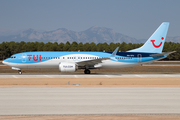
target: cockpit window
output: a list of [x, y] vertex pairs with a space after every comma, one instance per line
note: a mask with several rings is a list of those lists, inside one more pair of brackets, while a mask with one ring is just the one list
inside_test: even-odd
[[11, 60], [12, 59], [16, 58], [16, 56], [11, 56]]

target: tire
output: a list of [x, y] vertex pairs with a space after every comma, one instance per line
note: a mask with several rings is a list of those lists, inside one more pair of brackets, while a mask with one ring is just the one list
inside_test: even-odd
[[84, 72], [84, 74], [90, 74], [91, 73], [89, 69], [85, 69]]

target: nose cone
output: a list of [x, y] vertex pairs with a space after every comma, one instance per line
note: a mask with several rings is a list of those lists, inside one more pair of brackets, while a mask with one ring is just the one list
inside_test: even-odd
[[5, 60], [1, 62], [5, 65], [7, 65], [7, 64], [6, 60]]
[[4, 64], [4, 61], [1, 62]]

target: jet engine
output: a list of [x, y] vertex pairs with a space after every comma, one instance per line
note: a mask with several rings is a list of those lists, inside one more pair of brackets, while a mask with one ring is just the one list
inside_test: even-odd
[[59, 71], [62, 72], [75, 72], [78, 68], [77, 64], [74, 63], [62, 62], [60, 63], [59, 64]]

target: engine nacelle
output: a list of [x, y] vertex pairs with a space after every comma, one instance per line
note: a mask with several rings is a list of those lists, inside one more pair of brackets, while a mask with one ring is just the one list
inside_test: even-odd
[[59, 64], [59, 71], [62, 72], [75, 72], [78, 68], [77, 64], [74, 63], [62, 62], [60, 63]]

